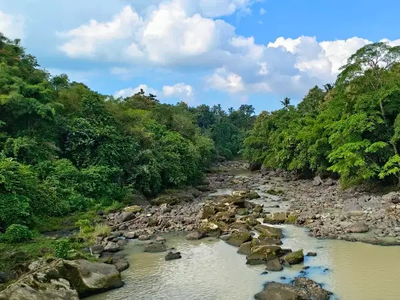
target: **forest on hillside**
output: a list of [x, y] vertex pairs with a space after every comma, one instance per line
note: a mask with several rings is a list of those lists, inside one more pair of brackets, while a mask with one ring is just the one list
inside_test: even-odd
[[37, 221], [45, 217], [59, 217], [111, 205], [115, 202], [129, 203], [135, 193], [153, 196], [169, 188], [199, 184], [211, 162], [221, 159], [230, 159], [243, 155], [253, 164], [288, 170], [306, 177], [318, 175], [339, 177], [343, 187], [370, 181], [396, 185], [400, 180], [400, 65], [400, 47], [392, 47], [384, 43], [369, 44], [351, 56], [334, 83], [312, 88], [298, 106], [291, 105], [288, 97], [282, 101], [283, 109], [271, 112], [263, 112], [256, 117], [252, 105], [243, 105], [238, 109], [223, 110], [220, 105], [191, 107], [183, 102], [173, 105], [159, 103], [155, 94], [146, 95], [143, 91], [123, 99], [97, 93], [82, 83], [71, 82], [66, 75], [52, 76], [40, 67], [35, 57], [25, 52], [18, 40], [10, 40], [0, 34], [0, 226], [1, 232], [14, 223], [34, 228]]
[[240, 154], [243, 138], [255, 121], [254, 108], [244, 104], [237, 110], [231, 109], [226, 113], [220, 105], [191, 107], [182, 102], [175, 105], [161, 104], [154, 95], [146, 95], [143, 91], [124, 99], [100, 94], [81, 83], [71, 82], [66, 75], [52, 76], [40, 67], [35, 57], [25, 52], [18, 40], [10, 40], [0, 34], [0, 232], [12, 224], [22, 224], [32, 228], [41, 218], [51, 216], [60, 217], [90, 209], [98, 209], [111, 205], [116, 201], [128, 203], [135, 193], [151, 196], [169, 188], [201, 183], [204, 171], [212, 161], [223, 158], [230, 159]]
[[292, 171], [303, 176], [312, 176], [316, 174], [339, 177], [343, 187], [370, 182], [389, 184], [400, 184], [400, 158], [399, 154], [400, 136], [400, 46], [393, 47], [381, 42], [368, 45], [360, 49], [348, 59], [347, 64], [342, 67], [335, 83], [326, 85], [322, 88], [316, 86], [312, 88], [297, 107], [290, 105], [290, 99], [282, 100], [283, 108], [273, 112], [263, 112], [258, 116], [254, 126], [245, 141], [245, 156], [251, 161], [272, 168], [279, 168]]

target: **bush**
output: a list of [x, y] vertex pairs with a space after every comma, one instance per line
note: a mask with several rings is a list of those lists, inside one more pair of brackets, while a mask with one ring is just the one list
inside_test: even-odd
[[66, 259], [69, 257], [69, 252], [72, 248], [69, 242], [69, 241], [64, 239], [64, 240], [59, 241], [55, 246], [54, 253], [57, 258]]
[[111, 233], [111, 228], [106, 224], [96, 224], [94, 230], [94, 235], [97, 237], [106, 237], [110, 235]]
[[80, 234], [83, 235], [94, 231], [94, 227], [92, 226], [90, 221], [86, 219], [80, 219], [74, 224], [80, 228]]
[[28, 241], [32, 239], [33, 238], [33, 234], [26, 226], [18, 224], [13, 224], [7, 228], [5, 233], [2, 237], [2, 238], [5, 242], [14, 243], [19, 243]]

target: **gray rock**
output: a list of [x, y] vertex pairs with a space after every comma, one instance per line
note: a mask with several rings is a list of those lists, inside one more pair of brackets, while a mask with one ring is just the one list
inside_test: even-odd
[[164, 237], [158, 236], [156, 239], [157, 242], [166, 242], [166, 239]]
[[316, 186], [321, 186], [319, 185], [323, 184], [323, 182], [320, 176], [316, 176], [313, 180], [313, 185]]
[[168, 261], [172, 260], [181, 259], [182, 257], [180, 253], [181, 252], [171, 252], [171, 251], [165, 256], [165, 260]]
[[92, 253], [95, 254], [101, 254], [104, 250], [104, 246], [102, 245], [97, 244], [90, 247]]
[[126, 232], [128, 233], [124, 233], [124, 237], [128, 239], [134, 239], [138, 237], [137, 233], [135, 232]]
[[267, 262], [266, 266], [266, 270], [275, 272], [282, 271], [283, 269], [283, 267], [278, 258], [271, 260]]
[[121, 250], [121, 248], [117, 243], [113, 242], [108, 242], [106, 246], [104, 247], [104, 251], [109, 252], [116, 252]]
[[164, 244], [158, 243], [154, 243], [152, 244], [146, 245], [144, 249], [144, 252], [148, 252], [153, 253], [163, 252], [167, 251], [167, 246]]
[[400, 198], [398, 193], [394, 192], [391, 192], [387, 194], [383, 196], [382, 195], [382, 200], [386, 201], [384, 202], [389, 202], [395, 204], [396, 204], [400, 203]]
[[150, 236], [146, 235], [140, 235], [138, 238], [138, 240], [142, 241], [146, 241], [150, 240]]
[[256, 300], [329, 300], [331, 293], [321, 288], [321, 286], [315, 282], [306, 278], [300, 277], [296, 278], [292, 284], [281, 284], [283, 283], [270, 282], [266, 284], [263, 291], [259, 293], [254, 296]]
[[356, 223], [348, 227], [347, 230], [350, 233], [365, 233], [369, 231], [369, 227], [364, 223], [360, 222], [358, 223]]
[[205, 236], [202, 232], [194, 231], [196, 232], [192, 232], [188, 234], [187, 234], [185, 238], [188, 240], [198, 240], [204, 238]]
[[115, 262], [113, 262], [113, 264], [117, 269], [120, 272], [122, 272], [128, 269], [129, 267], [130, 266], [128, 261], [124, 259], [119, 259]]
[[4, 272], [0, 272], [0, 284], [5, 283], [7, 282], [8, 278], [7, 274]]
[[317, 253], [313, 252], [308, 252], [306, 255], [306, 256], [311, 257], [316, 257], [317, 255]]
[[120, 223], [126, 222], [134, 219], [135, 217], [135, 213], [131, 212], [122, 212], [116, 219], [117, 222]]
[[250, 255], [251, 251], [252, 242], [246, 242], [242, 244], [241, 244], [237, 252], [237, 253], [247, 255], [245, 256]]

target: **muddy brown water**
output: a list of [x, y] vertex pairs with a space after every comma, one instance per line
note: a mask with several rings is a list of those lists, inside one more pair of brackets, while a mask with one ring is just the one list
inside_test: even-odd
[[[335, 240], [319, 240], [308, 236], [305, 229], [290, 225], [280, 226], [284, 231], [283, 247], [295, 250], [302, 249], [306, 252], [316, 252], [318, 257], [305, 257], [304, 264], [286, 268], [281, 272], [263, 274], [265, 266], [247, 266], [245, 256], [236, 253], [238, 249], [218, 239], [204, 239], [200, 241], [186, 241], [182, 235], [172, 234], [163, 235], [167, 238], [167, 245], [181, 252], [182, 260], [164, 261], [165, 253], [143, 253], [143, 242], [133, 241], [127, 245], [125, 250], [130, 263], [130, 268], [122, 274], [126, 284], [123, 288], [87, 298], [89, 300], [250, 300], [261, 290], [266, 282], [273, 281], [287, 283], [297, 276], [304, 275], [322, 284], [324, 288], [333, 292], [332, 300], [400, 300], [400, 247], [386, 247]], [[253, 201], [267, 206], [280, 205], [279, 209], [267, 209], [272, 212], [287, 209], [289, 203], [280, 201], [278, 197], [263, 194], [261, 190], [267, 190], [266, 185], [257, 190], [263, 198]], [[233, 174], [239, 177], [252, 176], [248, 170], [234, 170]], [[231, 194], [233, 189], [222, 189], [213, 195]], [[309, 266], [305, 274], [300, 274], [304, 266]]]
[[[263, 274], [264, 266], [249, 266], [245, 264], [245, 257], [236, 253], [237, 249], [217, 239], [207, 239], [199, 241], [187, 241], [180, 235], [166, 235], [168, 247], [173, 247], [182, 253], [182, 259], [173, 261], [164, 261], [165, 253], [143, 253], [141, 243], [137, 241], [130, 242], [125, 250], [128, 255], [131, 266], [122, 276], [126, 284], [123, 288], [87, 298], [91, 300], [159, 300], [163, 299], [192, 300], [240, 300], [253, 299], [254, 294], [262, 290], [263, 284], [269, 281], [288, 282], [300, 274], [301, 269], [305, 266], [311, 267], [306, 271], [306, 276], [324, 285], [325, 288], [335, 293], [333, 299], [356, 300], [393, 300], [400, 299], [400, 247], [384, 247], [365, 244], [333, 240], [318, 240], [307, 236], [305, 229], [289, 225], [283, 226], [285, 235], [284, 246], [294, 250], [303, 248], [305, 252], [312, 251], [319, 253], [317, 257], [306, 257], [304, 264], [295, 266], [282, 272]], [[281, 280], [282, 275], [287, 280]]]

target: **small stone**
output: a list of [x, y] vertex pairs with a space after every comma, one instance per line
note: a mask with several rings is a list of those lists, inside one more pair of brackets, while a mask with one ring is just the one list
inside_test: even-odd
[[313, 252], [309, 252], [305, 255], [309, 257], [313, 257], [317, 256], [317, 253]]

